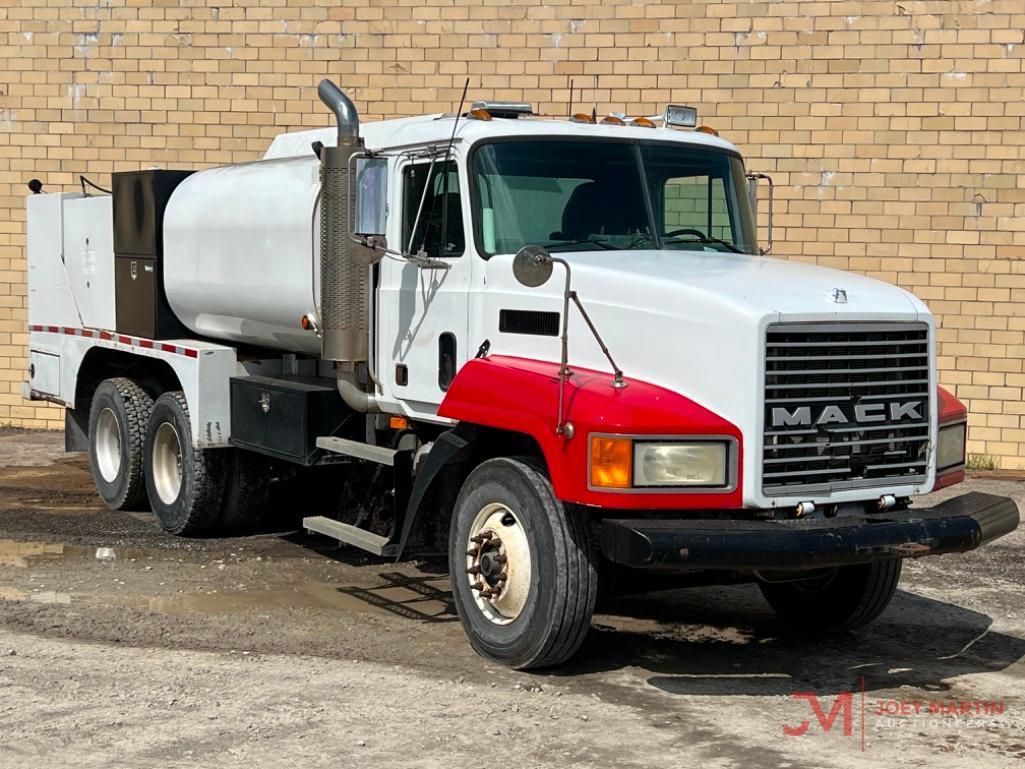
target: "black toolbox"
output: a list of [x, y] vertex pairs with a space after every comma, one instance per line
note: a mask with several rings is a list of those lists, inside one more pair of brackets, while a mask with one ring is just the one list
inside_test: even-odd
[[119, 172], [112, 174], [113, 240], [115, 259], [115, 283], [116, 329], [119, 333], [153, 339], [171, 339], [185, 337], [189, 333], [176, 318], [167, 301], [163, 283], [163, 219], [167, 204], [175, 188], [193, 171], [154, 170]]
[[342, 402], [335, 380], [328, 378], [284, 377], [253, 376], [233, 377], [230, 382], [231, 402], [232, 445], [309, 466], [315, 463], [324, 452], [316, 447], [316, 439], [320, 436], [336, 435], [353, 412]]

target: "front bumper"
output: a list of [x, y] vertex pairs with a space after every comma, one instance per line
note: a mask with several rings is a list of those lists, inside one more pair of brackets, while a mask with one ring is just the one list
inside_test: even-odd
[[945, 501], [934, 507], [882, 513], [870, 516], [777, 521], [722, 519], [605, 519], [600, 526], [600, 544], [604, 556], [613, 562], [632, 567], [661, 570], [802, 570], [827, 568], [889, 559], [968, 551], [1013, 531], [1020, 524], [1017, 504], [1010, 498], [974, 492]]

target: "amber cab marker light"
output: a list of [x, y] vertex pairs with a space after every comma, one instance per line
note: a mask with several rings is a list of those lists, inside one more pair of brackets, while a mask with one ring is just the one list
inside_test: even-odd
[[715, 129], [707, 125], [703, 125], [699, 126], [695, 129], [698, 133], [699, 132], [707, 134], [718, 137], [720, 133]]
[[492, 120], [492, 116], [487, 110], [483, 109], [474, 109], [469, 112], [468, 117], [477, 120], [488, 121]]
[[627, 438], [592, 436], [590, 450], [590, 476], [591, 486], [597, 488], [630, 488], [632, 481], [632, 441]]
[[400, 416], [391, 416], [389, 422], [390, 428], [396, 430], [403, 430], [407, 429], [409, 424], [407, 418]]
[[595, 119], [592, 115], [584, 113], [575, 113], [571, 118], [571, 122], [584, 123], [595, 123]]
[[648, 118], [641, 116], [643, 117], [638, 117], [632, 120], [630, 124], [632, 126], [655, 128], [656, 126], [655, 122]]
[[623, 119], [613, 115], [605, 116], [601, 121], [602, 124], [611, 125], [625, 125], [626, 123]]

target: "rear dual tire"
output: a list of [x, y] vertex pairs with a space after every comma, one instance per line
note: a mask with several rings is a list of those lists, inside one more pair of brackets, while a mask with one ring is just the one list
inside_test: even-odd
[[146, 431], [145, 449], [146, 461], [146, 487], [152, 508], [164, 530], [174, 535], [194, 536], [206, 533], [214, 526], [221, 512], [227, 472], [227, 451], [222, 449], [198, 449], [193, 446], [188, 404], [182, 391], [163, 393], [154, 403]]
[[89, 447], [91, 470], [98, 494], [105, 505], [112, 510], [137, 510], [145, 507], [147, 499], [144, 468], [144, 444], [147, 425], [154, 402], [151, 396], [133, 380], [125, 378], [113, 378], [104, 381], [98, 386], [91, 401], [89, 423]]

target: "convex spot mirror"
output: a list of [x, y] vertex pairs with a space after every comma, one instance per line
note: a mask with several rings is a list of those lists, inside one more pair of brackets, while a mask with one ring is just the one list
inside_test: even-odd
[[513, 265], [513, 274], [517, 281], [524, 286], [530, 288], [536, 288], [546, 283], [551, 277], [553, 270], [553, 261], [549, 252], [543, 247], [536, 245], [526, 245], [518, 251], [514, 258]]

